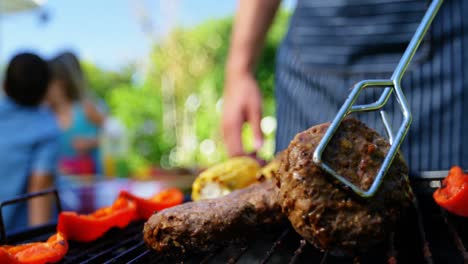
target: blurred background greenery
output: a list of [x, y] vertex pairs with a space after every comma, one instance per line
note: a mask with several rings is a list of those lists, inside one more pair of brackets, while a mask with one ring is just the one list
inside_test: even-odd
[[[177, 28], [156, 44], [148, 56], [148, 65], [143, 73], [134, 65], [129, 65], [116, 72], [106, 71], [86, 61], [82, 62], [88, 81], [91, 94], [106, 105], [108, 113], [117, 118], [125, 125], [130, 144], [126, 160], [133, 172], [152, 166], [160, 166], [164, 168], [179, 167], [202, 167], [218, 162], [226, 157], [219, 128], [222, 105], [222, 94], [224, 78], [224, 67], [229, 45], [229, 40], [233, 19], [229, 17], [224, 19], [211, 20], [191, 28]], [[288, 11], [280, 11], [268, 35], [264, 51], [257, 68], [257, 75], [264, 99], [262, 129], [266, 137], [265, 144], [258, 155], [265, 159], [270, 159], [274, 153], [274, 136], [276, 127], [274, 93], [273, 89], [275, 52], [285, 32], [289, 15]], [[250, 128], [246, 126], [243, 132], [244, 143], [248, 151], [253, 151]]]

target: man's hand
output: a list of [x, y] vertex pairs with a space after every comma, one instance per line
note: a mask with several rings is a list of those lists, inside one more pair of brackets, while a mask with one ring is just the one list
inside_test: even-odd
[[225, 143], [230, 156], [245, 155], [241, 135], [243, 123], [248, 122], [252, 129], [254, 137], [254, 145], [257, 150], [263, 145], [263, 136], [260, 125], [261, 117], [261, 109], [262, 103], [261, 96], [257, 82], [251, 73], [248, 72], [240, 74], [232, 74], [228, 76], [225, 85], [222, 122], [222, 129]]
[[253, 74], [255, 68], [256, 60], [261, 52], [266, 33], [271, 24], [279, 5], [280, 0], [240, 0], [235, 18], [228, 57], [226, 65], [226, 78], [224, 90], [224, 99], [222, 127], [224, 139], [229, 155], [232, 156], [245, 154], [242, 143], [241, 132], [244, 122], [248, 122], [251, 126], [254, 136], [254, 143], [257, 151], [263, 143], [263, 136], [260, 128], [261, 110], [261, 94], [256, 80]]

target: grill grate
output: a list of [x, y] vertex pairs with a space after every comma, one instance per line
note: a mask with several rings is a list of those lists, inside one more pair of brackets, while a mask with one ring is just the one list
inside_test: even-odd
[[[123, 229], [112, 229], [103, 237], [91, 243], [82, 243], [70, 242], [70, 250], [61, 263], [200, 263], [334, 263], [338, 264], [351, 263], [387, 263], [391, 264], [414, 263], [438, 264], [443, 263], [468, 263], [468, 220], [448, 213], [436, 205], [432, 198], [431, 182], [427, 180], [416, 180], [411, 183], [416, 194], [415, 205], [403, 218], [396, 231], [385, 244], [377, 247], [369, 253], [352, 258], [348, 257], [337, 257], [325, 252], [320, 252], [296, 234], [291, 227], [273, 229], [262, 233], [249, 241], [229, 244], [217, 250], [204, 255], [190, 255], [181, 260], [165, 259], [147, 249], [142, 240], [142, 230], [143, 222], [136, 222]], [[8, 237], [9, 243], [17, 243], [36, 240], [43, 240], [55, 231], [54, 225], [48, 225], [23, 232]]]

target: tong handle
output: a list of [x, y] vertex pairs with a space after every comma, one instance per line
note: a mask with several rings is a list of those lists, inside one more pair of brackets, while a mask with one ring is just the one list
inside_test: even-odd
[[[400, 84], [401, 80], [414, 56], [418, 48], [430, 26], [440, 7], [444, 0], [432, 0], [432, 1], [420, 23], [399, 62], [396, 68], [391, 77], [391, 80]], [[377, 110], [384, 106], [389, 99], [392, 92], [392, 88], [387, 87], [377, 101], [373, 103], [364, 105], [356, 105], [352, 106], [353, 112], [358, 111], [370, 111]]]
[[418, 48], [430, 26], [438, 11], [443, 1], [444, 0], [432, 0], [432, 1], [422, 20], [410, 42], [395, 70], [391, 78], [392, 80], [400, 82], [409, 65], [415, 54]]

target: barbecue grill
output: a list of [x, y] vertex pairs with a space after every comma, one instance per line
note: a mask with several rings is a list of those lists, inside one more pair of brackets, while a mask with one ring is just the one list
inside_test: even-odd
[[[101, 238], [91, 243], [83, 243], [69, 242], [69, 251], [61, 263], [216, 263], [364, 263], [426, 263], [430, 264], [447, 263], [455, 264], [460, 263], [468, 263], [468, 253], [465, 249], [468, 245], [468, 219], [453, 215], [440, 208], [432, 199], [432, 194], [435, 188], [439, 186], [441, 179], [447, 175], [447, 171], [441, 172], [420, 173], [411, 177], [411, 182], [415, 195], [414, 206], [402, 217], [398, 227], [387, 243], [378, 246], [370, 252], [354, 257], [337, 257], [318, 250], [304, 240], [289, 226], [265, 230], [255, 235], [243, 242], [230, 243], [212, 252], [206, 254], [190, 255], [185, 256], [181, 259], [170, 259], [159, 256], [145, 246], [142, 237], [143, 222], [135, 222], [124, 229], [112, 229]], [[54, 223], [12, 234], [5, 238], [9, 244], [15, 244], [33, 241], [44, 241], [56, 231]], [[31, 197], [30, 195], [14, 200], [20, 202]]]

